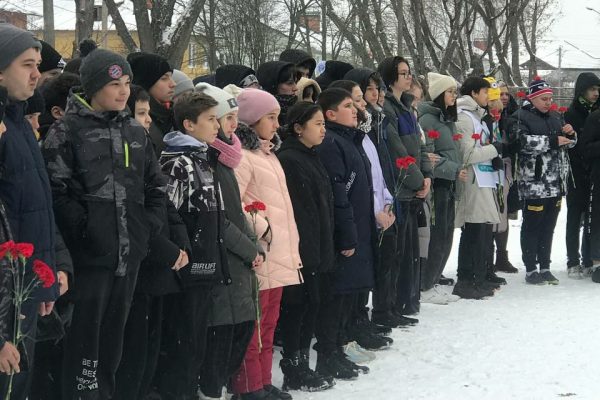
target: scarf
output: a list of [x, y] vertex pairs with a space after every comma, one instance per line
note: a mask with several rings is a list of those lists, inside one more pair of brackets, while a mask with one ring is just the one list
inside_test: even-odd
[[241, 143], [238, 137], [234, 133], [230, 139], [231, 143], [228, 143], [224, 140], [218, 137], [210, 146], [214, 148], [220, 152], [218, 158], [219, 162], [232, 169], [234, 169], [238, 166], [241, 161], [242, 157], [241, 147]]

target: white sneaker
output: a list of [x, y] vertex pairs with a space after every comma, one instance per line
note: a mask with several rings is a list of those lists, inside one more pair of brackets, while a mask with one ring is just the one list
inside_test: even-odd
[[348, 343], [348, 344], [344, 346], [344, 353], [349, 360], [356, 364], [363, 364], [375, 360], [376, 356], [373, 352], [366, 350], [358, 345], [356, 341], [353, 341]]
[[449, 299], [443, 293], [435, 287], [431, 289], [426, 291], [421, 292], [420, 303], [426, 303], [442, 305], [448, 305]]
[[453, 294], [449, 292], [443, 291], [442, 292], [442, 293], [445, 297], [448, 303], [449, 302], [456, 302], [461, 299], [460, 297]]

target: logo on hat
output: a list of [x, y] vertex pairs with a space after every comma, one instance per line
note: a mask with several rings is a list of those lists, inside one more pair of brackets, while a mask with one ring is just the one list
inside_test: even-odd
[[119, 79], [123, 76], [123, 72], [122, 68], [118, 65], [115, 64], [115, 65], [110, 66], [108, 69], [108, 75], [113, 79]]
[[238, 107], [238, 104], [235, 98], [231, 98], [226, 101], [231, 109]]

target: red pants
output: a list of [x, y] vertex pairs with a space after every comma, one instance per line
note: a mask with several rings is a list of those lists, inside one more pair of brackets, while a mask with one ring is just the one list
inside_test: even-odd
[[260, 328], [261, 332], [262, 348], [259, 350], [258, 331], [256, 326], [251, 340], [240, 368], [236, 375], [232, 379], [232, 385], [234, 394], [248, 393], [262, 389], [264, 385], [271, 385], [273, 354], [273, 342], [274, 332], [279, 318], [281, 297], [282, 297], [283, 288], [279, 288], [263, 290], [259, 292], [259, 299], [261, 310], [261, 324]]

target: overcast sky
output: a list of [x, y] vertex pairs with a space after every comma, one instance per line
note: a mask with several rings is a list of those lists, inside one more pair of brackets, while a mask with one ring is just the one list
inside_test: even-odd
[[[599, 38], [600, 18], [600, 0], [559, 0], [560, 6], [556, 13], [560, 13], [547, 36], [539, 44], [538, 57], [558, 67], [558, 47], [563, 46], [563, 67], [600, 67], [600, 42]], [[75, 21], [74, 0], [54, 0], [55, 8], [55, 29], [74, 29]], [[27, 9], [42, 14], [42, 0], [0, 0], [0, 3], [4, 2], [8, 3], [8, 8]], [[123, 12], [126, 22], [133, 23], [134, 19], [131, 13]], [[131, 2], [126, 1], [123, 7], [131, 9]], [[591, 7], [596, 9], [598, 13], [585, 9]]]

